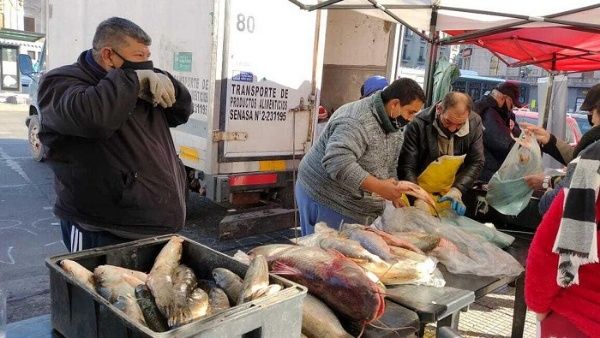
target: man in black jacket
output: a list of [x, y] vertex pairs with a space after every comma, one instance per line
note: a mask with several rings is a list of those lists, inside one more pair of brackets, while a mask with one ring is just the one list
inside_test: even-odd
[[151, 39], [139, 26], [128, 20], [115, 17], [103, 21], [97, 28], [93, 42], [93, 49], [82, 52], [75, 64], [61, 67], [48, 72], [41, 81], [38, 96], [42, 127], [39, 138], [47, 148], [47, 159], [55, 174], [55, 187], [57, 198], [53, 212], [60, 218], [64, 243], [72, 252], [94, 247], [124, 242], [129, 240], [176, 232], [183, 227], [185, 220], [186, 177], [185, 170], [176, 153], [169, 128], [185, 123], [192, 111], [191, 97], [187, 89], [169, 74], [153, 67], [149, 49]]
[[[449, 201], [452, 209], [458, 214], [463, 215], [466, 209], [462, 201], [462, 194], [471, 188], [481, 169], [484, 161], [482, 137], [482, 126], [480, 117], [472, 111], [472, 101], [467, 95], [457, 92], [449, 92], [441, 102], [419, 113], [406, 129], [402, 149], [399, 157], [398, 170], [398, 179], [417, 183], [429, 193], [441, 196], [440, 202]], [[430, 210], [425, 202], [417, 199], [413, 205], [425, 210]]]
[[480, 114], [484, 129], [483, 138], [485, 163], [480, 175], [479, 180], [486, 183], [490, 180], [493, 175], [501, 166], [515, 142], [512, 136], [519, 137], [521, 131], [517, 123], [515, 123], [515, 116], [512, 111], [513, 105], [519, 108], [523, 106], [519, 101], [520, 91], [518, 85], [512, 82], [504, 82], [500, 84], [488, 95], [475, 102], [475, 111]]

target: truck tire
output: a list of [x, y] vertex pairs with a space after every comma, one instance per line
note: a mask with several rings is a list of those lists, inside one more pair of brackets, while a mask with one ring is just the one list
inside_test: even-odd
[[41, 142], [38, 135], [41, 127], [40, 120], [38, 115], [32, 115], [29, 122], [28, 127], [28, 137], [30, 148], [31, 154], [34, 160], [40, 162], [44, 160], [45, 153], [46, 151], [45, 147]]

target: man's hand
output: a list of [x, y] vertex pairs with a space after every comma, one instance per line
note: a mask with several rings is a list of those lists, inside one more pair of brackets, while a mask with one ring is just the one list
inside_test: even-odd
[[536, 316], [537, 320], [541, 322], [542, 321], [546, 318], [549, 312], [544, 312], [546, 313], [536, 313]]
[[404, 189], [400, 186], [398, 180], [391, 178], [384, 180], [380, 180], [378, 186], [377, 191], [373, 191], [383, 198], [390, 201], [395, 201], [399, 200], [402, 196]]
[[535, 190], [542, 190], [543, 186], [542, 185], [545, 177], [544, 174], [539, 173], [541, 174], [535, 174], [524, 176], [525, 183], [532, 189]]
[[548, 131], [541, 127], [534, 125], [530, 123], [523, 122], [519, 124], [521, 128], [522, 129], [531, 132], [535, 136], [537, 141], [542, 145], [544, 145], [548, 143], [550, 139], [550, 134]]
[[451, 208], [455, 211], [457, 215], [463, 216], [466, 211], [466, 207], [462, 201], [462, 193], [456, 187], [452, 187], [446, 194], [439, 199], [439, 202], [450, 201], [451, 205]]
[[170, 108], [175, 102], [175, 89], [173, 83], [167, 75], [161, 73], [157, 73], [152, 70], [135, 70], [140, 84], [140, 92], [139, 97], [149, 102], [153, 103], [154, 106], [159, 105], [164, 108]]

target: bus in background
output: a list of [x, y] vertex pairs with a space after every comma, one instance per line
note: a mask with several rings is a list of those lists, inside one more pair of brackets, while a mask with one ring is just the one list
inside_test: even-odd
[[[480, 76], [475, 72], [471, 71], [461, 70], [461, 76], [452, 83], [452, 90], [469, 94], [474, 101], [479, 100], [484, 95], [494, 89], [498, 84], [507, 81], [503, 79]], [[509, 80], [518, 84], [520, 88], [520, 101], [529, 103], [530, 85], [522, 82]]]

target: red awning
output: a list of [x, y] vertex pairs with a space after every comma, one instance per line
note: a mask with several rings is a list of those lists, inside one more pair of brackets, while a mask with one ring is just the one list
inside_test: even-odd
[[[508, 64], [512, 66], [535, 65], [548, 70], [582, 72], [600, 69], [600, 32], [578, 28], [556, 26], [554, 27], [532, 27], [512, 29], [503, 32], [461, 41], [461, 43], [469, 43], [478, 45], [491, 51], [517, 60]], [[453, 30], [445, 32], [454, 36], [470, 32]]]

